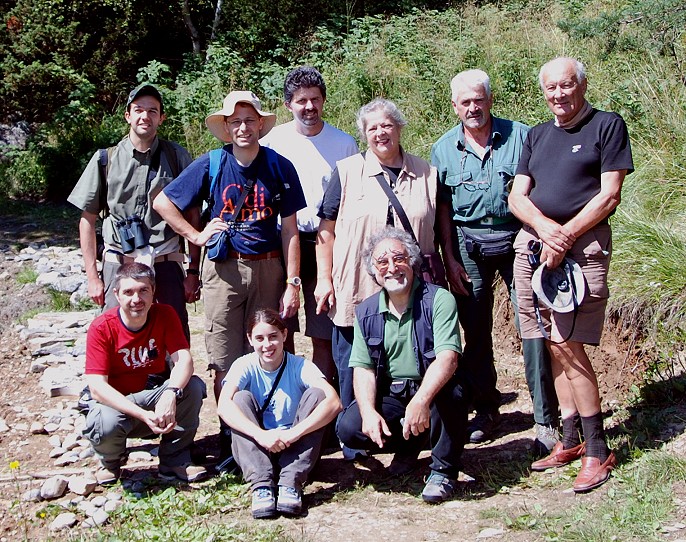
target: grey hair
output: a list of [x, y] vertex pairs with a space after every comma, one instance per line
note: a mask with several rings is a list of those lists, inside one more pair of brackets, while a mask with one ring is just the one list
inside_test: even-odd
[[563, 62], [571, 62], [574, 66], [577, 82], [580, 84], [586, 80], [586, 73], [585, 66], [581, 62], [574, 58], [570, 57], [557, 57], [544, 64], [539, 71], [539, 82], [541, 89], [544, 89], [544, 81], [543, 79], [545, 71], [554, 65]]
[[369, 237], [366, 248], [363, 252], [362, 257], [367, 271], [370, 276], [375, 277], [373, 255], [376, 248], [381, 242], [388, 240], [397, 240], [403, 245], [409, 257], [409, 263], [413, 270], [416, 276], [420, 275], [421, 269], [421, 253], [419, 247], [410, 234], [403, 230], [389, 226], [376, 232]]
[[485, 71], [478, 69], [472, 69], [459, 72], [451, 81], [451, 98], [453, 102], [456, 102], [459, 96], [459, 90], [465, 88], [474, 88], [480, 86], [482, 86], [488, 98], [492, 97], [491, 96], [490, 78]]
[[382, 98], [376, 98], [359, 109], [356, 116], [356, 121], [359, 133], [363, 141], [366, 140], [366, 117], [371, 113], [380, 110], [387, 114], [399, 129], [407, 125], [407, 121], [402, 113], [395, 103], [389, 100]]

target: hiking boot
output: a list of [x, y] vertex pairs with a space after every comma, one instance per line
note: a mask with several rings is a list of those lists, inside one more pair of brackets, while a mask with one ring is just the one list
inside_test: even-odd
[[392, 476], [401, 476], [406, 475], [415, 470], [417, 466], [419, 452], [396, 452], [387, 470]]
[[450, 498], [455, 491], [457, 482], [439, 473], [431, 472], [431, 473], [422, 492], [422, 499], [428, 503], [440, 503]]
[[192, 482], [202, 480], [207, 476], [206, 468], [190, 464], [174, 466], [166, 466], [160, 465], [158, 471], [159, 478], [168, 481], [177, 481]]
[[541, 456], [548, 455], [559, 440], [559, 431], [551, 425], [537, 424], [536, 422], [535, 427], [535, 432], [536, 436], [534, 442], [534, 450], [537, 456]]
[[467, 432], [468, 434], [469, 442], [474, 444], [484, 442], [491, 439], [494, 431], [500, 423], [500, 413], [496, 411], [491, 413], [477, 413], [468, 426]]
[[278, 496], [276, 510], [284, 514], [291, 515], [300, 515], [302, 512], [302, 499], [299, 491], [294, 487], [278, 485]]
[[95, 473], [95, 479], [99, 484], [103, 486], [112, 485], [116, 483], [119, 479], [121, 474], [121, 467], [116, 467], [108, 468], [103, 465], [101, 465]]
[[251, 509], [253, 518], [257, 519], [274, 517], [276, 514], [276, 502], [273, 488], [268, 486], [261, 486], [252, 490], [252, 500]]

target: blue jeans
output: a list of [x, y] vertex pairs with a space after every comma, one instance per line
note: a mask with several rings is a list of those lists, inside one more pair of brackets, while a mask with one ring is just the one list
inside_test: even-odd
[[334, 325], [332, 336], [332, 351], [335, 364], [338, 372], [339, 394], [344, 409], [351, 404], [354, 398], [353, 383], [353, 371], [349, 366], [354, 333], [354, 327], [343, 327]]

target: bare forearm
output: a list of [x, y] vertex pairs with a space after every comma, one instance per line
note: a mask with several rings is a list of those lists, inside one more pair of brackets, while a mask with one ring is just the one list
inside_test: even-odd
[[79, 223], [79, 237], [80, 245], [84, 262], [85, 271], [88, 279], [91, 280], [99, 278], [97, 267], [97, 249], [95, 225], [96, 216], [90, 213], [84, 212], [81, 217]]
[[359, 367], [355, 367], [353, 373], [353, 382], [354, 394], [361, 414], [375, 409], [376, 399], [376, 377], [373, 370]]
[[437, 223], [439, 242], [445, 257], [454, 259], [452, 243], [452, 231], [453, 227], [452, 222], [452, 210], [450, 205], [444, 202], [439, 201], [437, 205]]
[[450, 379], [454, 374], [457, 369], [458, 361], [458, 356], [457, 352], [451, 351], [443, 351], [438, 354], [436, 360], [429, 365], [419, 388], [415, 395], [414, 400], [423, 402], [428, 405], [433, 401], [436, 395]]
[[183, 389], [188, 383], [194, 372], [194, 367], [190, 351], [186, 350], [182, 350], [172, 354], [171, 358], [174, 364], [169, 377], [169, 386]]
[[333, 254], [333, 247], [335, 239], [335, 235], [334, 230], [335, 226], [335, 222], [322, 219], [320, 225], [317, 237], [316, 252], [318, 279], [328, 280], [332, 280]]

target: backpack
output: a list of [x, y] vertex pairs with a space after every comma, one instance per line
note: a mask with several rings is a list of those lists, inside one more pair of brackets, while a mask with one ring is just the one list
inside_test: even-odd
[[201, 223], [204, 225], [210, 221], [212, 209], [215, 202], [214, 197], [214, 193], [221, 171], [223, 152], [223, 146], [222, 148], [214, 149], [209, 152], [209, 166], [210, 188], [207, 198], [203, 203], [201, 211]]

